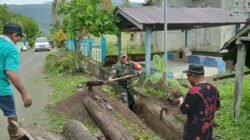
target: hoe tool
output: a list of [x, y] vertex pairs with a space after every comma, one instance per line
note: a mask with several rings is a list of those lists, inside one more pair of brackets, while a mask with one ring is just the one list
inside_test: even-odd
[[[96, 81], [90, 81], [86, 82], [86, 86], [88, 87], [88, 90], [92, 90], [92, 87], [95, 86], [100, 86], [107, 83], [109, 81], [98, 80]], [[123, 77], [113, 79], [113, 82], [126, 79], [134, 77], [136, 75], [132, 74], [134, 75], [127, 75]]]

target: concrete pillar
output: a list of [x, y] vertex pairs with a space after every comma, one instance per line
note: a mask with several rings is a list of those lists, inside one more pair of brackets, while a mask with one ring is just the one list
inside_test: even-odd
[[119, 32], [117, 38], [118, 52], [118, 57], [120, 55], [122, 51], [122, 47], [121, 36], [121, 32]]
[[150, 76], [151, 61], [151, 38], [152, 28], [150, 27], [146, 27], [146, 38], [145, 42], [146, 41], [145, 45], [146, 53], [146, 57], [145, 55], [146, 59], [145, 58], [146, 62], [145, 61], [146, 68], [146, 76]]
[[185, 48], [188, 48], [188, 30], [185, 30]]

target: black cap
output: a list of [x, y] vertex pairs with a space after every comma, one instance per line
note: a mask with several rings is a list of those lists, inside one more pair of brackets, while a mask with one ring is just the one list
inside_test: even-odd
[[23, 35], [21, 26], [15, 23], [10, 23], [6, 25], [3, 27], [3, 32], [7, 32], [16, 33], [21, 36], [23, 37], [25, 35]]
[[189, 65], [189, 66], [188, 70], [184, 70], [183, 73], [191, 74], [202, 75], [205, 73], [204, 68], [202, 65]]

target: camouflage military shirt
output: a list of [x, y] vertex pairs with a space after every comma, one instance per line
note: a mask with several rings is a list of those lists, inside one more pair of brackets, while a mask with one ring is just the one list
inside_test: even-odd
[[[122, 64], [120, 62], [116, 63], [116, 64], [112, 66], [112, 70], [110, 76], [110, 77], [115, 78], [123, 77], [127, 75], [135, 74], [139, 71], [136, 70], [133, 62], [127, 62], [126, 64]], [[125, 87], [127, 87], [127, 88], [131, 86], [132, 80], [131, 78], [127, 79], [118, 81], [118, 85]]]

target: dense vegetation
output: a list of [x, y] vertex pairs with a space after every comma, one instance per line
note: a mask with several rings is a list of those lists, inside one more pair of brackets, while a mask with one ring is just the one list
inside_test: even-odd
[[216, 117], [216, 123], [220, 126], [215, 128], [214, 136], [219, 136], [223, 138], [223, 140], [246, 140], [250, 139], [249, 131], [250, 121], [250, 113], [249, 115], [250, 110], [249, 105], [250, 107], [250, 86], [249, 88], [250, 82], [250, 76], [245, 76], [244, 80], [243, 89], [242, 100], [241, 111], [240, 116], [238, 121], [235, 121], [233, 117], [233, 109], [234, 89], [234, 79], [227, 79], [216, 83], [219, 89], [221, 98], [221, 107], [219, 111], [217, 112]]
[[33, 40], [40, 34], [40, 32], [38, 24], [31, 18], [20, 14], [15, 14], [9, 11], [6, 5], [0, 5], [0, 31], [2, 34], [2, 29], [4, 25], [8, 23], [13, 22], [20, 24], [22, 28], [24, 33], [26, 36], [26, 38], [28, 41]]

